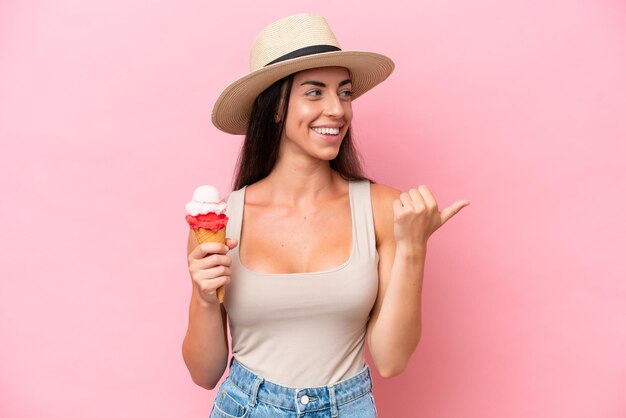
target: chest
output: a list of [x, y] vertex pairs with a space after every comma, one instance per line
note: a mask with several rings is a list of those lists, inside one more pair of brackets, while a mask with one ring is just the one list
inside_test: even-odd
[[241, 262], [248, 269], [256, 272], [273, 274], [311, 272], [322, 271], [336, 267], [346, 262], [350, 257], [352, 249], [352, 217], [349, 201], [347, 197], [314, 209], [304, 209], [256, 207], [252, 205], [246, 205], [243, 216], [239, 254]]

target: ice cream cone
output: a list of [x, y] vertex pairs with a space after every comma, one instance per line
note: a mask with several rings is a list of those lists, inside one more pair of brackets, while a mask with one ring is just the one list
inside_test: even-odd
[[[193, 198], [186, 206], [187, 215], [186, 219], [194, 233], [199, 244], [210, 242], [226, 243], [226, 225], [229, 219], [225, 214], [227, 205], [219, 196], [219, 192], [215, 187], [208, 185], [204, 185], [197, 188], [194, 192]], [[225, 290], [223, 285], [217, 289], [217, 296], [220, 303], [223, 303]]]
[[226, 232], [226, 228], [223, 228], [216, 232], [206, 229], [199, 228], [194, 230], [195, 235], [197, 239], [198, 243], [212, 242], [216, 242], [225, 243], [227, 238], [225, 236]]

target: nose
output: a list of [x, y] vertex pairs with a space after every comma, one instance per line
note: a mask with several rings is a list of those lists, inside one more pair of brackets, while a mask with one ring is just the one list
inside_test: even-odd
[[338, 118], [343, 117], [345, 112], [344, 109], [344, 105], [341, 100], [337, 93], [331, 93], [326, 96], [325, 111], [326, 116], [332, 116]]

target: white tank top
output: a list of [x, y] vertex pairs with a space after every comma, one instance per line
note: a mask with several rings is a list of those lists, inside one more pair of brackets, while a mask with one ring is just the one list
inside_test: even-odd
[[[364, 347], [367, 322], [376, 299], [378, 287], [378, 265], [369, 181], [349, 181], [349, 191], [352, 219], [352, 250], [349, 259], [341, 265], [324, 271], [289, 274], [270, 274], [254, 272], [243, 266], [239, 258], [239, 246], [228, 254], [232, 257], [231, 283], [226, 287], [224, 305], [227, 311], [232, 343], [232, 355], [246, 367], [269, 381], [288, 387], [311, 387], [322, 386], [343, 380], [359, 372], [365, 366]], [[231, 193], [228, 199], [228, 220], [226, 236], [240, 240], [246, 186]]]

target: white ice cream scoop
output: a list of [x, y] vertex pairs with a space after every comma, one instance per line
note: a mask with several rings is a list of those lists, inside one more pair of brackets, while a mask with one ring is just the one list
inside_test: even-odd
[[220, 197], [219, 191], [216, 187], [208, 185], [204, 185], [197, 187], [193, 194], [192, 200], [185, 205], [185, 209], [189, 215], [196, 216], [199, 214], [206, 214], [210, 212], [213, 212], [217, 214], [225, 213], [227, 205]]
[[217, 203], [221, 201], [218, 189], [212, 186], [208, 185], [202, 185], [195, 190], [193, 194], [192, 200], [196, 202], [209, 203]]

